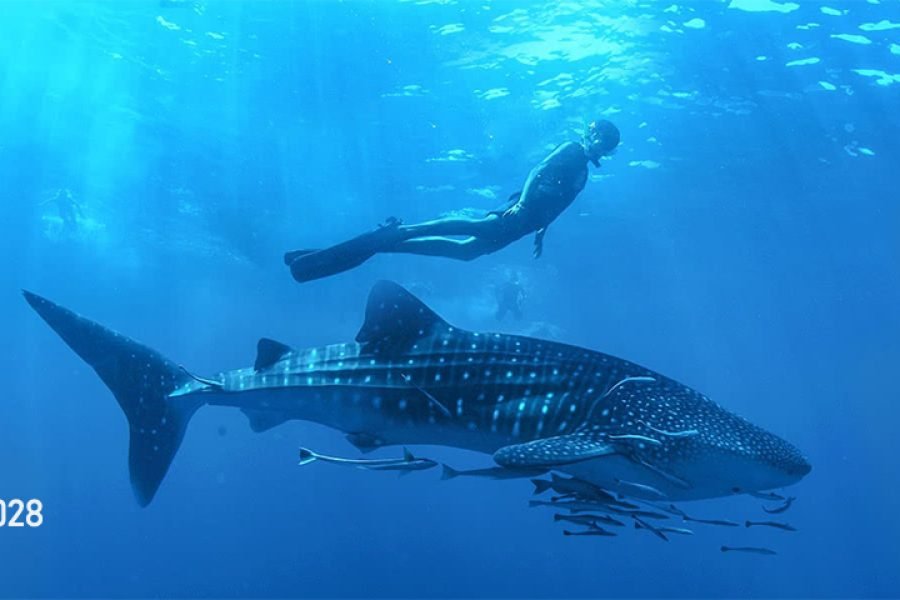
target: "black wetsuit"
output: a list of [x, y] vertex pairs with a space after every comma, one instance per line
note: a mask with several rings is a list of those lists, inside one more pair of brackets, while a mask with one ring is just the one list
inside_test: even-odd
[[541, 256], [543, 238], [547, 228], [574, 200], [586, 184], [588, 159], [581, 144], [570, 142], [560, 145], [531, 171], [521, 192], [511, 197], [507, 205], [482, 217], [448, 217], [406, 226], [393, 219], [375, 230], [324, 250], [289, 252], [284, 257], [295, 279], [302, 282], [332, 275], [358, 266], [377, 253], [409, 253], [469, 260], [497, 251], [531, 233], [535, 233], [534, 257]]

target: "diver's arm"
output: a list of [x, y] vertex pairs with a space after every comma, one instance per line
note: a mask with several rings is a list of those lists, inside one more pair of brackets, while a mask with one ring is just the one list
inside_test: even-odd
[[522, 192], [518, 191], [509, 196], [506, 202], [502, 205], [492, 210], [488, 211], [488, 215], [506, 216], [518, 203]]

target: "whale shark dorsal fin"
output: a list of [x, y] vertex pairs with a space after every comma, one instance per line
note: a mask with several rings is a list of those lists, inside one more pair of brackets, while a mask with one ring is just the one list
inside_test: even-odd
[[494, 453], [493, 458], [499, 465], [509, 468], [534, 467], [543, 466], [549, 467], [577, 462], [617, 453], [616, 449], [610, 444], [588, 431], [534, 440], [529, 442], [502, 447]]
[[272, 366], [280, 360], [287, 354], [294, 350], [285, 344], [268, 338], [262, 338], [258, 341], [257, 350], [257, 356], [254, 365], [254, 370], [258, 372]]
[[364, 351], [376, 354], [390, 354], [402, 352], [410, 348], [416, 341], [432, 334], [436, 328], [450, 328], [449, 324], [426, 305], [400, 285], [389, 281], [380, 281], [375, 284], [370, 292], [365, 312], [365, 320], [356, 337], [356, 341], [364, 346]]

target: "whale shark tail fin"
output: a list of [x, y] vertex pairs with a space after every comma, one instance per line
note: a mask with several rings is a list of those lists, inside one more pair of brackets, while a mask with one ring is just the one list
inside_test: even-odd
[[24, 291], [25, 299], [46, 323], [86, 362], [92, 367], [112, 392], [127, 418], [130, 432], [129, 461], [130, 478], [136, 499], [142, 507], [151, 502], [181, 443], [188, 422], [194, 413], [204, 402], [188, 395], [169, 398], [172, 392], [193, 380], [188, 373], [155, 351], [35, 294]]

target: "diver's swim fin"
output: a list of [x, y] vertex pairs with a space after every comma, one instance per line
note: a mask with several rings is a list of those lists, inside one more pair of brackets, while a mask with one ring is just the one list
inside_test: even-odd
[[286, 252], [284, 255], [284, 261], [285, 265], [290, 266], [294, 260], [300, 257], [318, 251], [313, 249], [308, 249], [306, 250], [298, 250]]
[[289, 263], [292, 275], [297, 282], [305, 282], [326, 277], [346, 271], [360, 265], [379, 252], [384, 251], [401, 242], [407, 234], [400, 229], [400, 220], [391, 219], [378, 228], [331, 247], [315, 251], [303, 251]]

